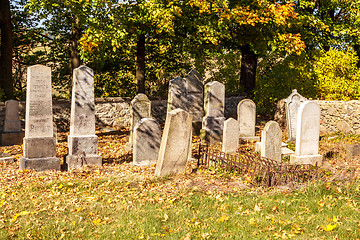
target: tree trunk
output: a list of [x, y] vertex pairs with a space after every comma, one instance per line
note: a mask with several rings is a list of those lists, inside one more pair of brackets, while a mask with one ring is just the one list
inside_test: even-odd
[[72, 36], [71, 49], [70, 54], [71, 54], [70, 58], [71, 62], [71, 73], [72, 73], [74, 69], [80, 66], [81, 64], [80, 56], [78, 48], [80, 37], [81, 39], [81, 34], [80, 21], [78, 17], [76, 16], [74, 16], [74, 21], [72, 24]]
[[357, 65], [356, 63], [357, 68], [360, 68], [360, 45], [359, 44], [355, 44], [353, 47], [355, 51], [358, 58]]
[[13, 85], [12, 70], [12, 57], [13, 49], [12, 28], [11, 21], [10, 4], [9, 0], [0, 0], [0, 29], [1, 33], [0, 58], [0, 86], [4, 91], [5, 95], [4, 100], [13, 99], [14, 97]]
[[241, 71], [240, 82], [242, 86], [244, 86], [246, 94], [250, 97], [254, 96], [253, 95], [253, 91], [255, 87], [255, 81], [257, 65], [257, 61], [258, 57], [255, 53], [255, 52], [251, 50], [249, 45], [245, 45], [245, 46], [240, 47], [242, 56], [241, 61]]
[[137, 53], [136, 58], [137, 56], [136, 63], [136, 79], [138, 91], [136, 92], [141, 93], [145, 93], [145, 36], [144, 34], [140, 34], [137, 44]]

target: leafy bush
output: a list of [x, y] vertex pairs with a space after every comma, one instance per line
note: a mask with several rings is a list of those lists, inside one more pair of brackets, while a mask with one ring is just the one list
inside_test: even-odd
[[315, 79], [313, 75], [311, 59], [305, 54], [299, 55], [291, 55], [284, 58], [275, 53], [271, 53], [265, 58], [261, 59], [258, 66], [256, 84], [255, 95], [254, 99], [257, 105], [257, 112], [261, 114], [268, 114], [273, 115], [276, 109], [277, 102], [291, 94], [292, 89], [297, 89], [300, 94], [308, 98], [314, 98], [316, 95], [316, 90], [314, 86]]
[[341, 100], [346, 101], [360, 98], [360, 70], [356, 66], [358, 59], [355, 52], [351, 50], [342, 51], [334, 49], [330, 49], [328, 52], [322, 51], [320, 56], [317, 57], [315, 62], [314, 71], [316, 79], [316, 86], [318, 97], [325, 100]]

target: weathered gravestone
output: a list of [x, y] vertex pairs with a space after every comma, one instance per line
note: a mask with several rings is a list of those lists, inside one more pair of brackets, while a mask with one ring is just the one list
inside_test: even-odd
[[191, 154], [192, 132], [192, 116], [187, 112], [183, 110], [179, 109], [175, 109], [167, 114], [167, 116], [164, 128], [159, 154], [155, 171], [155, 176], [162, 176], [175, 173], [181, 173], [185, 171], [186, 165], [189, 158]]
[[239, 103], [237, 107], [238, 120], [239, 124], [240, 138], [242, 140], [252, 141], [251, 140], [259, 141], [259, 137], [255, 136], [256, 114], [256, 106], [254, 102], [252, 100], [248, 99], [244, 99], [239, 102]]
[[297, 122], [297, 129], [295, 149], [295, 154], [290, 156], [290, 162], [294, 163], [305, 164], [316, 164], [321, 165], [323, 156], [318, 154], [319, 144], [320, 118], [320, 109], [319, 105], [315, 102], [311, 101], [306, 101], [300, 105]]
[[187, 81], [184, 79], [180, 77], [176, 77], [170, 81], [169, 86], [168, 92], [167, 113], [168, 113], [173, 110], [177, 109], [181, 109], [187, 111], [188, 111], [187, 89]]
[[151, 102], [145, 94], [141, 93], [137, 94], [131, 102], [130, 105], [130, 130], [129, 141], [126, 145], [125, 148], [128, 150], [132, 150], [133, 144], [133, 133], [135, 125], [142, 119], [145, 118], [151, 118]]
[[204, 102], [203, 93], [203, 81], [201, 76], [197, 71], [193, 69], [189, 73], [185, 78], [186, 82], [187, 96], [188, 107], [187, 105], [188, 112], [192, 115], [193, 119], [193, 122], [202, 122], [203, 114], [204, 114], [203, 107]]
[[204, 105], [205, 117], [203, 118], [201, 134], [201, 139], [211, 145], [222, 141], [223, 129], [225, 119], [224, 116], [225, 94], [225, 87], [221, 82], [214, 81], [205, 85]]
[[86, 66], [81, 66], [73, 70], [73, 84], [71, 104], [70, 133], [68, 137], [68, 154], [66, 157], [66, 162], [69, 169], [78, 168], [88, 165], [102, 165], [102, 158], [98, 154], [98, 138], [95, 134], [95, 114], [94, 91], [94, 74], [92, 69]]
[[263, 131], [262, 130], [261, 141], [261, 156], [269, 159], [281, 162], [281, 158], [282, 150], [281, 152], [282, 144], [282, 132], [279, 125], [276, 121], [270, 121], [266, 123], [266, 124]]
[[226, 153], [231, 153], [235, 152], [238, 148], [239, 144], [239, 126], [238, 121], [232, 118], [229, 118], [224, 122], [223, 135], [222, 147], [222, 151]]
[[307, 101], [307, 99], [298, 93], [296, 89], [293, 89], [291, 94], [285, 100], [285, 108], [287, 125], [288, 139], [290, 141], [294, 141], [296, 140], [297, 128], [297, 119], [298, 111], [300, 106], [303, 102]]
[[161, 128], [159, 124], [155, 119], [147, 118], [143, 118], [138, 122], [134, 128], [133, 139], [134, 146], [133, 147], [133, 165], [144, 166], [154, 164], [156, 164], [158, 158], [161, 139]]
[[1, 145], [5, 146], [10, 145], [15, 145], [19, 144], [23, 141], [24, 135], [25, 134], [21, 129], [21, 123], [19, 117], [19, 102], [15, 100], [10, 100], [5, 102], [5, 115], [4, 128], [2, 133], [1, 134]]
[[56, 158], [56, 139], [53, 135], [53, 122], [51, 80], [51, 69], [52, 68], [40, 65], [36, 65], [28, 68], [27, 73], [27, 87], [26, 104], [25, 127], [25, 136], [23, 140], [23, 157], [19, 160], [20, 164], [20, 169], [49, 170], [60, 170], [60, 159]]

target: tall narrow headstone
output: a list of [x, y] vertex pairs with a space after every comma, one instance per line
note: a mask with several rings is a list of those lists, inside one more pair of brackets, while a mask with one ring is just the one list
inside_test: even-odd
[[203, 117], [204, 112], [203, 109], [204, 102], [203, 91], [204, 87], [202, 78], [200, 74], [195, 70], [193, 68], [185, 78], [186, 82], [188, 109], [189, 113], [193, 116], [193, 122], [201, 122]]
[[155, 119], [149, 118], [143, 118], [138, 122], [134, 128], [134, 132], [133, 137], [134, 137], [133, 158], [133, 164], [140, 166], [145, 166], [153, 164], [156, 164], [158, 158], [160, 145], [161, 141], [161, 128], [159, 124]]
[[145, 94], [141, 93], [137, 94], [131, 102], [130, 105], [130, 130], [129, 141], [126, 145], [126, 150], [131, 150], [133, 146], [133, 133], [135, 125], [143, 118], [151, 118], [151, 102]]
[[261, 141], [261, 156], [269, 159], [281, 162], [281, 156], [282, 150], [281, 152], [282, 144], [282, 132], [279, 125], [276, 121], [270, 121], [268, 122], [267, 122], [262, 132]]
[[222, 151], [226, 153], [232, 153], [236, 151], [238, 149], [239, 145], [239, 126], [238, 121], [232, 118], [228, 118], [224, 123], [223, 136], [222, 147]]
[[181, 173], [185, 171], [186, 165], [188, 160], [191, 153], [192, 133], [192, 116], [187, 112], [183, 110], [179, 109], [175, 109], [167, 114], [166, 120], [163, 133], [159, 154], [155, 171], [155, 176], [162, 176], [175, 173]]
[[318, 153], [319, 145], [320, 121], [320, 109], [319, 105], [315, 102], [311, 101], [306, 101], [300, 105], [297, 118], [297, 128], [295, 148], [295, 154], [290, 156], [290, 162], [294, 163], [307, 164], [316, 164], [321, 165], [322, 163], [323, 156]]
[[296, 140], [296, 136], [297, 120], [298, 110], [300, 106], [303, 102], [307, 101], [307, 99], [298, 93], [296, 89], [293, 89], [291, 94], [285, 100], [286, 121], [287, 121], [288, 140], [290, 141], [294, 141]]
[[60, 170], [60, 159], [56, 158], [56, 139], [53, 135], [53, 124], [51, 80], [51, 69], [52, 68], [40, 65], [36, 65], [28, 68], [27, 73], [27, 88], [26, 105], [25, 128], [25, 136], [23, 142], [23, 156], [20, 160], [20, 169], [49, 170]]
[[215, 81], [205, 84], [204, 105], [205, 117], [203, 118], [201, 134], [201, 138], [206, 142], [211, 145], [222, 141], [223, 129], [225, 119], [224, 116], [225, 94], [225, 87], [222, 83]]
[[23, 140], [25, 132], [21, 131], [21, 123], [19, 117], [19, 102], [15, 100], [9, 100], [5, 102], [5, 115], [4, 128], [2, 133], [1, 134], [1, 145], [5, 146], [10, 145], [14, 145], [21, 144]]
[[98, 138], [95, 134], [95, 113], [94, 90], [94, 74], [91, 68], [85, 66], [81, 66], [73, 70], [73, 84], [71, 104], [70, 133], [68, 137], [68, 154], [66, 157], [66, 162], [69, 169], [82, 167], [86, 165], [102, 165], [102, 158], [98, 154]]
[[183, 110], [188, 111], [187, 88], [186, 80], [180, 77], [176, 77], [176, 78], [171, 80], [169, 84], [168, 95], [167, 109], [167, 113], [178, 108]]
[[254, 102], [252, 100], [248, 99], [244, 99], [239, 102], [239, 103], [237, 107], [238, 120], [239, 124], [240, 138], [242, 140], [252, 141], [251, 140], [259, 141], [259, 137], [255, 136], [256, 114], [256, 106]]

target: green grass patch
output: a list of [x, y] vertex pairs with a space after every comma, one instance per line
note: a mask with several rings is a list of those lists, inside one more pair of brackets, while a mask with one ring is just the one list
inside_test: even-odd
[[0, 239], [170, 239], [326, 239], [356, 239], [360, 238], [360, 213], [359, 182], [345, 183], [310, 183], [296, 190], [290, 191], [251, 189], [245, 189], [237, 193], [227, 193], [216, 191], [200, 192], [197, 187], [180, 189], [174, 187], [174, 191], [154, 189], [165, 182], [169, 183], [172, 179], [155, 179], [143, 182], [131, 182], [114, 178], [88, 180], [44, 181], [40, 179], [20, 184], [14, 184], [0, 187]]

